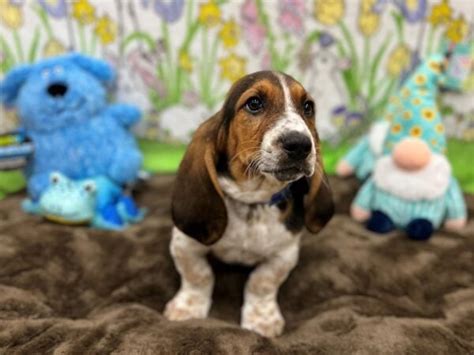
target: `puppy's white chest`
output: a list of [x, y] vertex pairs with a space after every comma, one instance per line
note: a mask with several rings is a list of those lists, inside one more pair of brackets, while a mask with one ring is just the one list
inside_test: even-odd
[[226, 262], [231, 263], [240, 263], [249, 265], [253, 265], [274, 254], [288, 246], [295, 243], [299, 244], [299, 234], [296, 235], [287, 230], [281, 218], [280, 210], [275, 206], [271, 206], [263, 204], [255, 205], [248, 205], [229, 199], [225, 199], [225, 202], [228, 214], [228, 224], [225, 232], [223, 236], [211, 249], [214, 255]]

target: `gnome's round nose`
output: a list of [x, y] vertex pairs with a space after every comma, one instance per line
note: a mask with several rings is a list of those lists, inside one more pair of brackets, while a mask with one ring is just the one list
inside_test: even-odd
[[432, 153], [428, 145], [423, 140], [416, 138], [409, 137], [402, 140], [396, 144], [392, 152], [392, 156], [393, 160], [397, 166], [405, 170], [412, 171], [420, 170], [426, 166], [430, 161]]

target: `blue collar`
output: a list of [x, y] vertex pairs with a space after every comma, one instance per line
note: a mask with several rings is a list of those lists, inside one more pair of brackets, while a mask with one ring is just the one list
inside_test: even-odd
[[280, 191], [273, 195], [268, 203], [270, 206], [276, 205], [284, 201], [286, 201], [290, 198], [291, 194], [291, 184], [288, 184], [284, 189]]

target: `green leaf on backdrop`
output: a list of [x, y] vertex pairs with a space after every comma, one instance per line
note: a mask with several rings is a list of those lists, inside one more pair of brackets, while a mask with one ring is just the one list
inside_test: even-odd
[[30, 45], [30, 49], [28, 55], [28, 62], [32, 63], [33, 62], [36, 60], [38, 52], [38, 48], [41, 36], [40, 29], [37, 27], [36, 26], [34, 34], [33, 39]]

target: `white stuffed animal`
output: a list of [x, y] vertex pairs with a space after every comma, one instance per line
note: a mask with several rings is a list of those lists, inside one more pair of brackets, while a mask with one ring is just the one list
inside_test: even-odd
[[332, 140], [337, 139], [338, 128], [332, 119], [334, 110], [339, 107], [347, 105], [348, 99], [342, 76], [342, 70], [346, 69], [349, 65], [347, 60], [338, 58], [329, 48], [319, 47], [315, 54], [308, 76], [308, 85], [309, 91], [314, 97], [318, 99], [317, 109], [318, 113], [317, 128], [321, 139], [326, 140]]
[[163, 111], [160, 116], [160, 132], [164, 133], [168, 139], [182, 143], [189, 143], [192, 135], [200, 124], [210, 117], [211, 113], [209, 109], [203, 105], [198, 105], [192, 108], [183, 105], [181, 106], [174, 106]]

